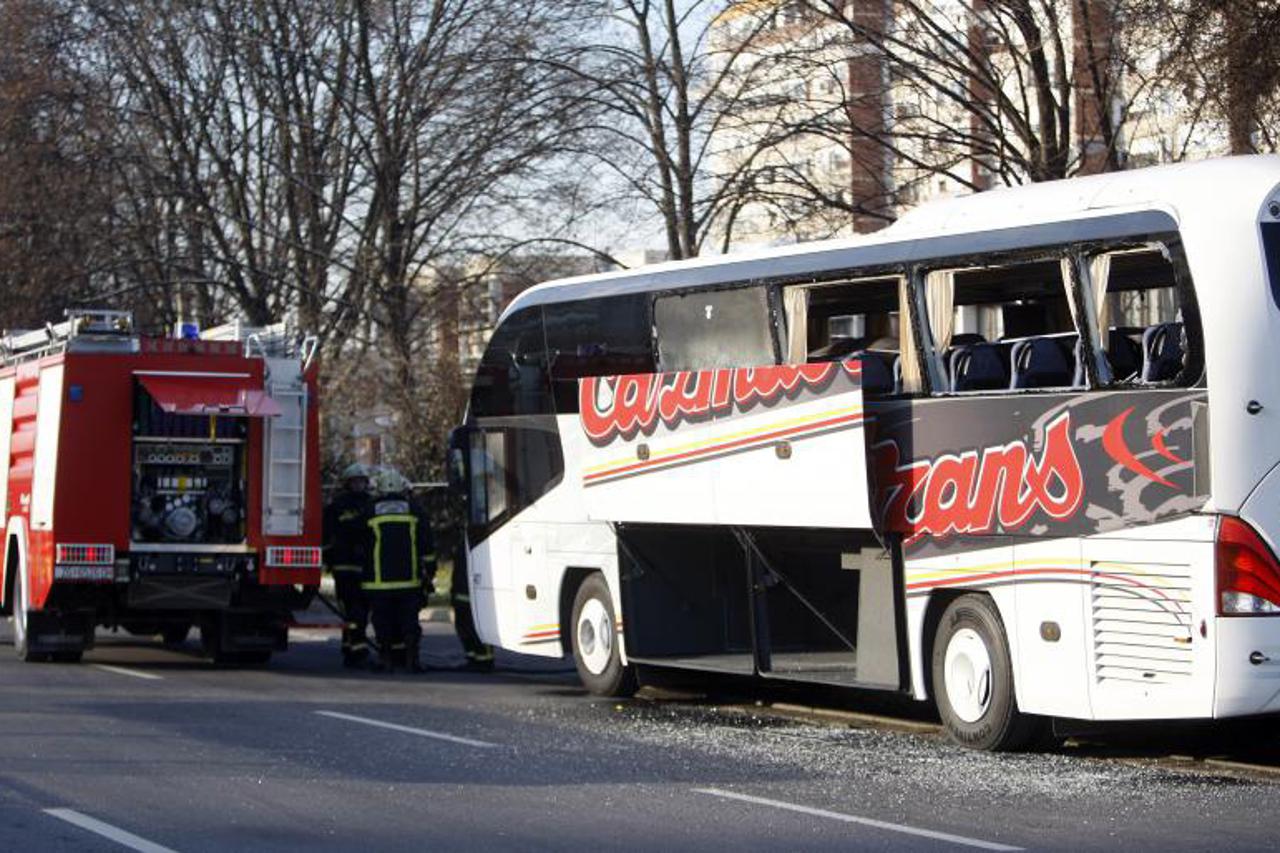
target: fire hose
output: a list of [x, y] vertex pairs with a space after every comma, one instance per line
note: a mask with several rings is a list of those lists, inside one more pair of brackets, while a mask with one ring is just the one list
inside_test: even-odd
[[[341, 620], [345, 629], [347, 621], [346, 615], [339, 607], [317, 591], [315, 596], [324, 606]], [[366, 631], [366, 640], [374, 651], [380, 656], [384, 655], [382, 649], [373, 637], [368, 636], [368, 632]]]

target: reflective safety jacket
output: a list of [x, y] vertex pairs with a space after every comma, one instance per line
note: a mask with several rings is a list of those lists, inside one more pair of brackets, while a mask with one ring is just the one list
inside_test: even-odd
[[323, 519], [324, 555], [326, 565], [334, 572], [361, 572], [366, 562], [371, 539], [370, 531], [367, 523], [372, 501], [368, 494], [344, 489], [338, 493], [325, 508]]
[[367, 591], [415, 590], [427, 587], [434, 573], [436, 557], [429, 524], [425, 515], [406, 495], [392, 495], [377, 498], [373, 503], [367, 522], [371, 538], [370, 550], [361, 585]]

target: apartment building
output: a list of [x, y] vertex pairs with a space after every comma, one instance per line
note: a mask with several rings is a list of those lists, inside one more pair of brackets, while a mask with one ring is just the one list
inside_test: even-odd
[[[903, 210], [934, 198], [1013, 184], [1226, 152], [1222, 131], [1198, 123], [1176, 86], [1160, 79], [1161, 35], [1123, 25], [1114, 0], [1050, 0], [1022, 5], [981, 0], [837, 0], [808, 4], [791, 0], [738, 0], [728, 3], [712, 24], [712, 50], [754, 89], [735, 115], [724, 121], [716, 153], [718, 174], [733, 173], [749, 155], [755, 164], [755, 193], [733, 223], [735, 246], [792, 242], [873, 231], [888, 224]], [[767, 135], [775, 139], [762, 153], [756, 143]]]

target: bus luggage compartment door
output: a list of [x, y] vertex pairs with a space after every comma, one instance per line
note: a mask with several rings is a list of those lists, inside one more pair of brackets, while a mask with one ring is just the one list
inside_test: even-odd
[[761, 675], [783, 679], [894, 690], [905, 685], [900, 544], [890, 539], [887, 551], [868, 532], [789, 528], [747, 528], [735, 526], [619, 524], [618, 535], [622, 602], [629, 659], [651, 665]]
[[604, 521], [758, 526], [872, 528], [859, 365], [855, 362], [737, 368], [583, 379], [580, 389], [580, 430], [565, 435], [566, 444], [577, 443], [583, 461], [581, 477], [590, 518]]

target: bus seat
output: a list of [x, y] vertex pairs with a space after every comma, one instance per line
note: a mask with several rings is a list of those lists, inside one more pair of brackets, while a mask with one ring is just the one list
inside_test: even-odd
[[901, 394], [903, 389], [902, 370], [902, 361], [900, 355], [895, 355], [892, 366], [894, 383], [894, 394]]
[[1008, 388], [1017, 389], [1063, 387], [1071, 385], [1073, 381], [1073, 372], [1059, 341], [1048, 338], [1031, 338], [1014, 343], [1011, 353], [1012, 378]]
[[1128, 380], [1140, 375], [1143, 365], [1142, 347], [1135, 341], [1128, 330], [1113, 326], [1108, 332], [1106, 346], [1106, 353], [1113, 377], [1117, 381]]
[[950, 371], [951, 391], [1002, 390], [1008, 387], [1009, 379], [1007, 365], [996, 345], [986, 343], [957, 347], [950, 353]]
[[884, 357], [888, 353], [879, 353], [867, 350], [863, 350], [852, 356], [860, 360], [862, 371], [862, 389], [865, 394], [880, 395], [894, 393], [894, 379], [892, 370]]
[[956, 347], [975, 344], [987, 343], [986, 337], [978, 333], [969, 332], [953, 333], [951, 340], [951, 346]]
[[807, 363], [839, 361], [853, 356], [865, 348], [865, 338], [835, 337], [826, 345], [808, 352], [807, 357]]
[[1143, 382], [1157, 382], [1171, 380], [1181, 371], [1183, 364], [1183, 350], [1181, 341], [1182, 323], [1162, 323], [1147, 328], [1142, 335], [1143, 364], [1141, 377]]

